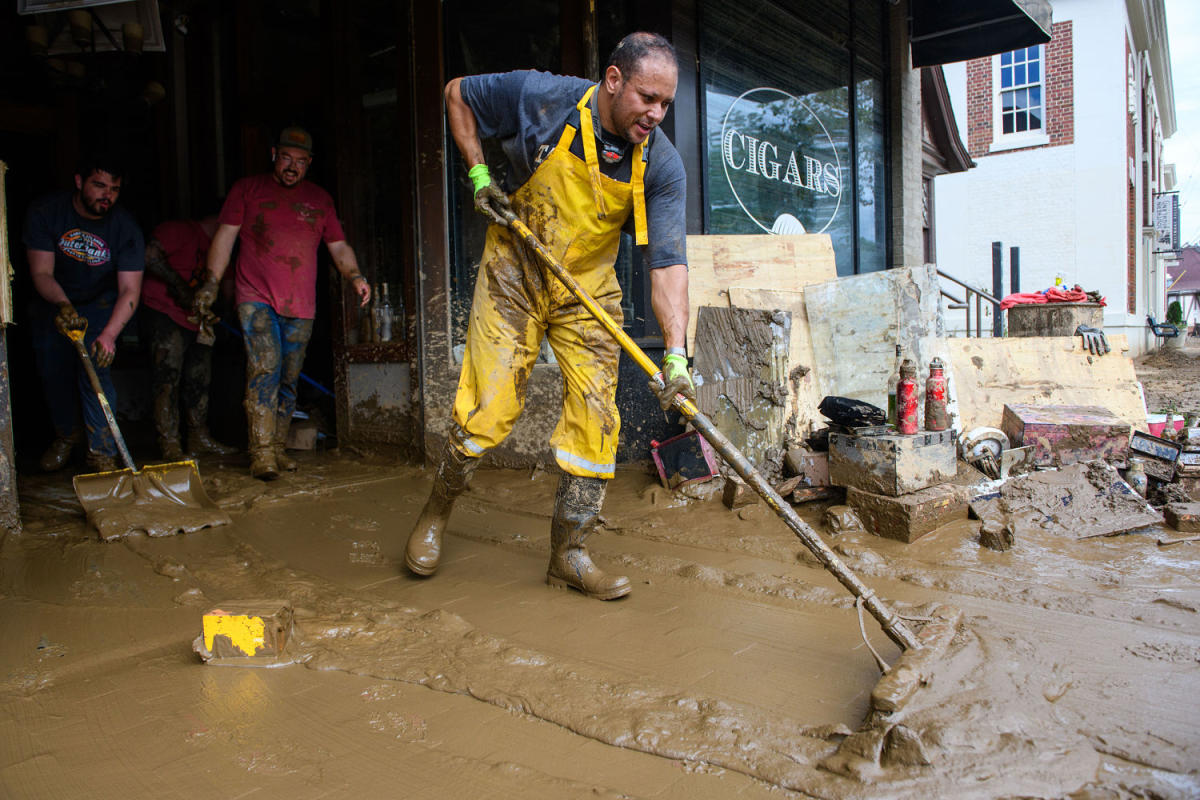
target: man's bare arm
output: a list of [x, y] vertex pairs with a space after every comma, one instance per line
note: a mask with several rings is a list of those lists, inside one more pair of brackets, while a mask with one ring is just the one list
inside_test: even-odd
[[350, 282], [360, 299], [360, 306], [366, 306], [370, 300], [371, 294], [370, 284], [360, 272], [354, 250], [343, 240], [336, 242], [328, 243], [327, 246], [333, 259], [335, 266], [344, 279]]
[[682, 263], [670, 266], [650, 270], [651, 286], [651, 306], [662, 330], [666, 348], [684, 348], [686, 343], [686, 333], [689, 313], [688, 276], [687, 266]]

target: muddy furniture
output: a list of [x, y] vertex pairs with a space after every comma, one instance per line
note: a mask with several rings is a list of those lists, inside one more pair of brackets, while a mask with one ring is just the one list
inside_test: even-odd
[[1001, 427], [1014, 447], [1034, 446], [1033, 462], [1039, 466], [1061, 466], [1085, 461], [1102, 460], [1119, 467], [1125, 465], [1132, 427], [1105, 408], [1096, 406], [1005, 404]]
[[1098, 303], [1085, 302], [1083, 303], [1024, 303], [1015, 305], [1007, 310], [1008, 329], [1006, 334], [1011, 337], [1032, 337], [1073, 336], [1079, 324], [1103, 330], [1103, 306]]
[[829, 439], [829, 467], [830, 481], [833, 485], [853, 488], [894, 497], [927, 488], [951, 480], [956, 475], [957, 459], [954, 431], [924, 432], [909, 435], [889, 434], [874, 436], [857, 436], [831, 432]]
[[1178, 327], [1170, 323], [1157, 323], [1153, 316], [1147, 316], [1147, 325], [1153, 334], [1159, 342], [1164, 342], [1169, 339], [1175, 339], [1179, 337], [1180, 332]]

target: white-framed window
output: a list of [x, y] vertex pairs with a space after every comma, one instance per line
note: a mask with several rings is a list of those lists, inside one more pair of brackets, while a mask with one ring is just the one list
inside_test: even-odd
[[1043, 46], [1036, 45], [999, 54], [993, 58], [994, 118], [992, 151], [1047, 144], [1049, 140], [1046, 130], [1045, 51]]

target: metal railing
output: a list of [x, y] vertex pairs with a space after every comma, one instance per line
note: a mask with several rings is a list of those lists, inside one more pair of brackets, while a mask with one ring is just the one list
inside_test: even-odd
[[966, 311], [966, 337], [972, 337], [972, 304], [974, 305], [975, 337], [982, 337], [982, 310], [984, 301], [992, 306], [992, 335], [997, 337], [1002, 335], [1002, 318], [1000, 312], [1000, 300], [988, 293], [974, 287], [938, 268], [937, 274], [962, 288], [964, 292], [963, 297], [957, 297], [944, 289], [940, 289], [940, 294], [950, 300], [946, 308], [955, 310], [962, 309]]

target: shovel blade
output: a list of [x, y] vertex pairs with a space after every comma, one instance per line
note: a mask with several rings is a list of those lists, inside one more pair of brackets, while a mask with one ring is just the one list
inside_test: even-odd
[[157, 465], [150, 465], [138, 470], [124, 469], [75, 476], [73, 483], [78, 498], [90, 522], [104, 540], [112, 540], [131, 533], [141, 532], [151, 536], [163, 536], [190, 532], [231, 522], [229, 515], [218, 507], [205, 492], [194, 460], [186, 460]]

